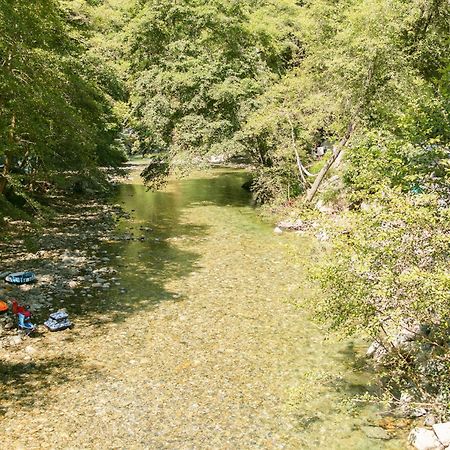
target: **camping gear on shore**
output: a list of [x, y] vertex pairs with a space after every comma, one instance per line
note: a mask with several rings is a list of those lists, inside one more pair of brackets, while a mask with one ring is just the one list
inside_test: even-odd
[[60, 331], [72, 327], [73, 323], [69, 320], [68, 315], [65, 311], [60, 310], [55, 313], [51, 313], [49, 319], [43, 323], [50, 331]]
[[25, 284], [34, 282], [36, 279], [35, 273], [30, 271], [28, 272], [22, 272], [12, 273], [5, 277], [5, 281], [9, 283], [16, 284]]
[[0, 301], [0, 313], [2, 313], [8, 311], [8, 306], [6, 302], [2, 301]]
[[19, 305], [17, 301], [13, 299], [12, 304], [12, 312], [17, 315], [18, 321], [18, 329], [25, 331], [28, 335], [36, 329], [35, 325], [31, 323], [31, 314], [29, 305]]

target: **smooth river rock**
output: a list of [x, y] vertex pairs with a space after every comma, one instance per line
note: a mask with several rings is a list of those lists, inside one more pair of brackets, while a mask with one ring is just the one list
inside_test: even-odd
[[433, 425], [433, 429], [437, 437], [441, 443], [445, 446], [450, 446], [450, 422], [446, 422], [444, 423], [438, 423]]
[[445, 448], [438, 439], [434, 431], [423, 428], [414, 428], [409, 435], [408, 440], [416, 449], [421, 450], [442, 450]]

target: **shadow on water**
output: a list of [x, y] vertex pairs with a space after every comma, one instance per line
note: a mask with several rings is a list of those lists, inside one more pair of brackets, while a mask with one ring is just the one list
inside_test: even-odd
[[[187, 208], [193, 208], [207, 204], [225, 207], [238, 207], [250, 209], [252, 196], [241, 187], [249, 175], [241, 171], [221, 171], [207, 178], [192, 178], [172, 181], [166, 190], [154, 192], [149, 191], [141, 184], [122, 184], [112, 201], [121, 205], [131, 217], [119, 220], [112, 239], [102, 243], [96, 253], [105, 259], [103, 268], [115, 270], [112, 278], [105, 276], [111, 286], [107, 290], [98, 288], [87, 291], [82, 289], [75, 288], [75, 294], [67, 297], [59, 304], [56, 298], [53, 309], [64, 306], [75, 320], [80, 319], [93, 325], [113, 321], [120, 321], [139, 310], [152, 308], [162, 301], [183, 301], [178, 292], [171, 292], [165, 287], [171, 280], [184, 278], [199, 268], [200, 255], [194, 251], [182, 249], [177, 245], [177, 241], [193, 243], [208, 237], [208, 225], [183, 222], [183, 211]], [[91, 275], [91, 268], [85, 267], [81, 272], [82, 277]], [[47, 311], [43, 312], [37, 318], [44, 321]], [[103, 279], [101, 271], [98, 276]]]
[[[355, 341], [350, 340], [342, 343], [333, 351], [332, 359], [339, 366], [343, 368], [345, 376], [338, 374], [332, 375], [324, 381], [324, 385], [330, 387], [332, 391], [338, 393], [348, 401], [368, 395], [374, 395], [379, 394], [379, 385], [370, 383], [370, 376], [373, 374], [364, 353]], [[364, 401], [359, 403], [363, 405]]]
[[348, 342], [337, 351], [335, 358], [344, 366], [350, 371], [355, 372], [362, 372], [366, 373], [370, 372], [371, 364], [368, 362], [370, 361], [366, 356], [365, 352], [367, 351], [367, 342], [359, 342], [353, 340], [349, 340]]
[[[60, 356], [50, 360], [31, 362], [9, 363], [0, 361], [0, 381], [2, 388], [0, 391], [0, 415], [5, 414], [8, 410], [10, 405], [33, 408], [37, 402], [41, 403], [45, 403], [53, 400], [48, 397], [48, 389], [69, 381], [71, 372], [68, 368], [76, 368], [81, 369], [79, 358], [71, 358]], [[83, 368], [84, 373], [86, 376], [86, 368]]]
[[[122, 321], [136, 312], [148, 310], [165, 301], [182, 301], [180, 294], [168, 290], [165, 285], [173, 279], [182, 279], [200, 268], [199, 261], [201, 255], [194, 251], [179, 248], [175, 241], [182, 240], [192, 243], [208, 237], [208, 225], [182, 222], [184, 209], [206, 204], [221, 206], [250, 208], [251, 196], [240, 187], [248, 176], [242, 172], [221, 172], [209, 178], [174, 180], [165, 191], [150, 192], [142, 184], [122, 184], [112, 202], [121, 204], [130, 217], [118, 220], [113, 238], [100, 244], [100, 248], [92, 248], [97, 244], [95, 236], [86, 236], [74, 226], [67, 229], [66, 233], [80, 233], [76, 240], [80, 243], [80, 249], [87, 250], [89, 255], [100, 255], [103, 259], [101, 267], [114, 271], [112, 277], [99, 272], [98, 277], [104, 277], [111, 285], [110, 289], [96, 289], [74, 288], [74, 294], [61, 293], [59, 298], [54, 298], [50, 306], [33, 315], [37, 323], [42, 323], [48, 316], [48, 312], [62, 307], [66, 308], [76, 327], [93, 326], [101, 333], [103, 324]], [[3, 387], [0, 393], [0, 415], [5, 414], [12, 404], [28, 407], [45, 404], [50, 401], [46, 396], [50, 387], [68, 382], [70, 377], [89, 374], [89, 369], [77, 358], [58, 357], [34, 362], [0, 362], [0, 382]], [[92, 269], [87, 265], [76, 272], [78, 276], [92, 276]], [[39, 286], [35, 286], [23, 293], [25, 299], [39, 293]], [[73, 209], [74, 221], [78, 210]], [[125, 235], [131, 239], [124, 240]], [[46, 262], [41, 258], [40, 263]]]
[[[208, 238], [212, 228], [202, 222], [200, 207], [206, 205], [235, 208], [244, 214], [251, 213], [251, 196], [240, 186], [249, 178], [244, 172], [223, 170], [209, 176], [172, 181], [164, 191], [150, 192], [141, 184], [123, 184], [112, 202], [121, 204], [130, 217], [118, 220], [113, 236], [88, 252], [103, 259], [100, 267], [107, 271], [95, 274], [110, 283], [110, 288], [74, 288], [75, 293], [54, 299], [51, 310], [66, 307], [76, 326], [71, 339], [83, 338], [83, 334], [76, 331], [85, 326], [103, 333], [102, 325], [112, 321], [119, 321], [150, 310], [167, 301], [183, 301], [181, 294], [170, 290], [168, 282], [180, 280], [201, 269], [201, 254], [196, 251], [196, 243]], [[304, 340], [305, 365], [310, 366], [302, 380], [302, 371], [298, 371], [293, 399], [297, 426], [295, 431], [303, 435], [306, 443], [317, 445], [303, 448], [322, 448], [324, 433], [334, 433], [336, 441], [348, 443], [349, 436], [356, 436], [346, 448], [382, 448], [375, 441], [368, 438], [359, 428], [374, 422], [378, 412], [362, 404], [350, 408], [348, 404], [354, 396], [374, 392], [364, 362], [358, 355], [357, 343], [349, 342], [333, 345], [327, 353], [322, 355], [321, 338]], [[85, 367], [83, 359], [56, 356], [44, 361], [21, 363], [0, 363], [0, 381], [2, 385], [0, 415], [15, 404], [25, 407], [41, 406], [53, 400], [48, 395], [49, 387], [68, 382], [83, 376], [103, 376], [101, 369]], [[262, 241], [258, 225], [237, 219], [239, 232], [248, 233], [249, 244]], [[96, 237], [79, 234], [80, 249], [85, 250], [87, 246], [96, 244]], [[92, 268], [87, 265], [75, 274], [92, 278]], [[46, 318], [47, 310], [38, 315], [39, 322]], [[77, 227], [67, 229], [67, 233], [77, 233]], [[268, 237], [280, 243], [282, 238]], [[219, 226], [230, 226], [217, 220]], [[278, 252], [278, 247], [272, 247], [271, 252]], [[189, 223], [185, 215], [189, 208]], [[274, 235], [267, 226], [267, 234]], [[264, 248], [260, 255], [266, 256]]]

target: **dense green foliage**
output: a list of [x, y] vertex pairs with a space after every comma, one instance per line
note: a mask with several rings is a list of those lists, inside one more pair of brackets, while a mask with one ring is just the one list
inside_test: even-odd
[[4, 194], [6, 188], [13, 186], [17, 192], [26, 197], [45, 182], [61, 179], [68, 175], [81, 174], [85, 176], [100, 164], [119, 162], [120, 157], [112, 146], [120, 126], [112, 110], [112, 103], [107, 93], [108, 86], [103, 70], [88, 53], [83, 41], [83, 31], [77, 20], [76, 13], [68, 3], [63, 7], [57, 2], [50, 0], [40, 0], [32, 3], [9, 0], [2, 0], [0, 8], [0, 154], [4, 165], [0, 178], [0, 194]]
[[439, 414], [447, 417], [450, 411], [450, 393], [448, 389], [450, 362], [449, 336], [450, 266], [450, 209], [437, 194], [406, 194], [385, 187], [382, 195], [365, 204], [363, 211], [353, 211], [341, 216], [341, 226], [334, 225], [330, 232], [333, 237], [333, 251], [314, 271], [322, 289], [321, 295], [314, 305], [317, 315], [334, 329], [349, 335], [355, 334], [369, 337], [379, 343], [381, 350], [376, 356], [388, 386], [395, 392], [406, 391], [419, 406], [426, 404], [429, 410], [434, 403]]
[[[319, 316], [336, 329], [345, 333], [369, 335], [382, 345], [383, 351], [377, 355], [393, 388], [407, 391], [415, 401], [430, 408], [431, 403], [445, 416], [450, 410], [450, 399], [448, 392], [450, 353], [448, 346], [448, 311], [450, 299], [450, 224], [449, 220], [450, 172], [449, 132], [450, 100], [448, 89], [450, 12], [448, 2], [379, 2], [313, 2], [311, 20], [319, 21], [317, 12], [329, 10], [321, 19], [325, 35], [311, 41], [311, 52], [304, 61], [312, 58], [312, 66], [322, 64], [321, 76], [326, 93], [337, 99], [329, 130], [338, 130], [335, 140], [352, 121], [356, 127], [346, 146], [346, 156], [338, 171], [343, 183], [335, 194], [351, 208], [329, 230], [334, 239], [331, 253], [316, 273], [324, 294], [315, 306]], [[408, 326], [428, 331], [407, 338]]]
[[[296, 58], [299, 50], [293, 31], [296, 27], [289, 23], [294, 7], [294, 2], [252, 1], [157, 1], [139, 1], [139, 11], [128, 27], [131, 62], [131, 83], [130, 87], [134, 126], [139, 136], [140, 152], [167, 152], [171, 161], [187, 164], [204, 159], [207, 155], [223, 155], [227, 157], [244, 152], [245, 148], [236, 138], [236, 134], [241, 128], [247, 114], [253, 107], [256, 98], [285, 73]], [[263, 26], [260, 21], [271, 15], [278, 17], [276, 21], [272, 19]]]

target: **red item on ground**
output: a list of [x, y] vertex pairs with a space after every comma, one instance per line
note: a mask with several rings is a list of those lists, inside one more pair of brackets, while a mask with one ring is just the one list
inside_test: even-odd
[[22, 314], [26, 317], [28, 318], [31, 317], [31, 312], [26, 309], [25, 307], [18, 304], [17, 300], [13, 300], [12, 303], [12, 312], [15, 314]]

